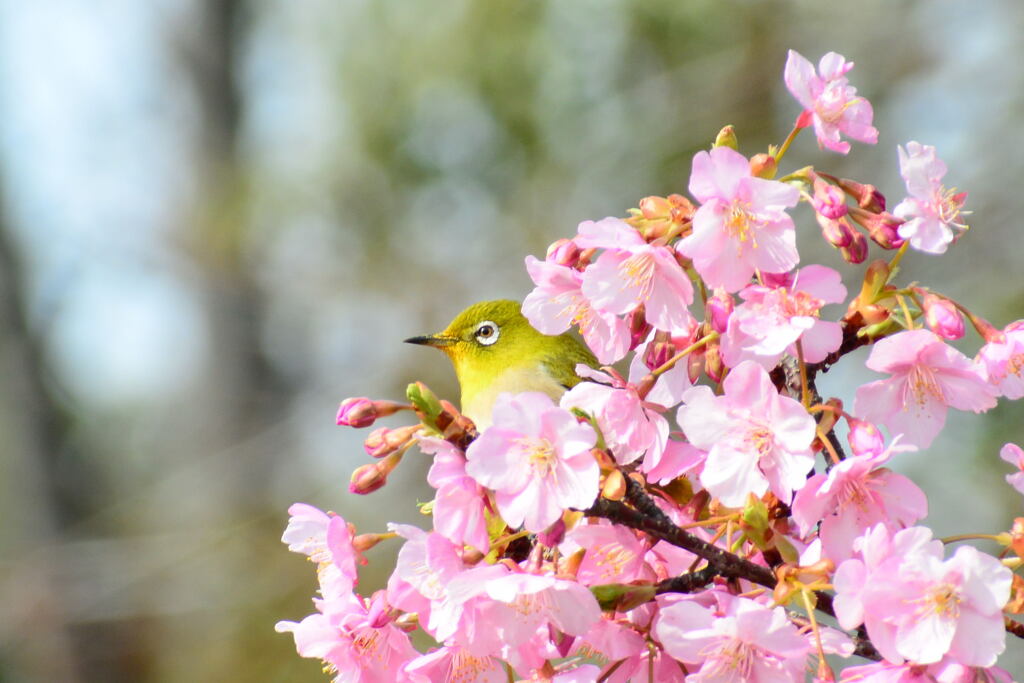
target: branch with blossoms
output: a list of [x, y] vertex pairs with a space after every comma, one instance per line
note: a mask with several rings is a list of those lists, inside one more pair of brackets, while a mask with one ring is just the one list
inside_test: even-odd
[[[1005, 531], [937, 539], [925, 525], [928, 497], [913, 481], [887, 467], [904, 452], [926, 449], [940, 436], [949, 409], [979, 413], [1024, 395], [1024, 320], [999, 328], [930, 286], [900, 283], [899, 266], [911, 254], [942, 255], [963, 236], [966, 194], [942, 185], [947, 169], [932, 147], [912, 141], [896, 149], [907, 196], [890, 211], [879, 188], [811, 167], [782, 171], [784, 156], [803, 130], [812, 129], [821, 149], [847, 155], [853, 142], [877, 143], [871, 106], [846, 80], [853, 64], [830, 52], [815, 66], [792, 50], [784, 68], [784, 83], [802, 107], [792, 130], [780, 146], [746, 157], [731, 126], [693, 158], [689, 196], [646, 197], [624, 217], [582, 222], [575, 236], [554, 243], [543, 260], [527, 256], [526, 267], [536, 286], [523, 302], [522, 313], [537, 330], [554, 336], [575, 327], [603, 367], [577, 366], [582, 381], [555, 401], [543, 393], [501, 394], [494, 405], [493, 424], [482, 430], [421, 383], [410, 384], [406, 402], [346, 399], [338, 412], [338, 424], [363, 428], [391, 415], [415, 413], [415, 423], [375, 429], [365, 441], [371, 461], [354, 472], [349, 490], [360, 495], [378, 490], [413, 448], [433, 458], [427, 480], [437, 493], [422, 509], [432, 518], [432, 530], [397, 524], [361, 535], [340, 516], [302, 504], [292, 506], [283, 542], [316, 563], [319, 589], [315, 612], [298, 622], [281, 621], [277, 630], [292, 633], [300, 656], [320, 659], [336, 681], [803, 681], [809, 671], [820, 681], [1011, 681], [997, 663], [1010, 634], [1023, 638], [1024, 580], [1013, 572], [1024, 563], [1024, 518], [1008, 519]], [[867, 370], [883, 375], [858, 387], [852, 408], [818, 391], [817, 378], [868, 345]], [[402, 543], [387, 588], [367, 597], [356, 592], [363, 551], [392, 540]], [[860, 289], [852, 297], [832, 266], [800, 263], [796, 219], [806, 240], [819, 233], [848, 267], [862, 268]], [[1024, 494], [1024, 450], [1007, 443], [999, 455], [1016, 469], [1006, 480]], [[976, 538], [1003, 546], [997, 557], [962, 544], [947, 556], [946, 545]], [[948, 344], [965, 336], [968, 322], [980, 339], [973, 359]], [[410, 633], [420, 631], [435, 643], [422, 653], [412, 646]]]

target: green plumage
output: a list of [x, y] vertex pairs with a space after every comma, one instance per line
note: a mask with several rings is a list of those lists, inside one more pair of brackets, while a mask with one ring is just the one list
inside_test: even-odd
[[504, 392], [540, 391], [556, 399], [567, 389], [582, 381], [575, 371], [576, 365], [582, 363], [596, 368], [598, 364], [592, 353], [572, 334], [545, 335], [533, 328], [521, 313], [521, 304], [513, 300], [497, 300], [474, 304], [458, 315], [443, 332], [430, 336], [411, 338], [408, 342], [433, 346], [445, 352], [453, 363], [461, 390], [462, 411], [482, 429], [491, 423], [491, 408], [497, 395]]

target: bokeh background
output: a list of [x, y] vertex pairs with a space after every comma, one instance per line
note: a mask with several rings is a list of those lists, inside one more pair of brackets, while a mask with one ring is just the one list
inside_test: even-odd
[[[340, 512], [363, 531], [381, 531], [388, 520], [419, 522], [414, 502], [430, 498], [422, 482], [426, 463], [409, 457], [384, 490], [363, 499], [346, 492], [350, 470], [365, 461], [359, 432], [333, 426], [336, 402], [349, 395], [400, 398], [408, 381], [421, 378], [443, 395], [456, 397], [453, 375], [442, 356], [399, 340], [436, 330], [476, 299], [524, 296], [531, 287], [521, 262], [586, 219], [623, 214], [644, 195], [685, 191], [691, 158], [725, 123], [735, 124], [747, 155], [781, 141], [799, 110], [780, 80], [787, 47], [816, 59], [832, 49], [857, 63], [850, 79], [875, 107], [881, 143], [841, 156], [822, 152], [803, 135], [785, 161], [875, 182], [895, 204], [902, 196], [895, 146], [912, 139], [935, 145], [951, 169], [947, 181], [970, 191], [971, 231], [945, 258], [908, 257], [903, 277], [935, 285], [1000, 325], [1024, 316], [1020, 215], [1024, 205], [1024, 6], [1018, 0], [823, 3], [816, 0], [471, 1], [0, 0], [0, 681], [112, 681], [323, 680], [318, 663], [296, 657], [291, 638], [272, 631], [277, 619], [299, 619], [311, 610], [313, 568], [278, 542], [290, 502], [301, 500]], [[956, 416], [939, 445], [896, 462], [929, 492], [937, 532], [1000, 531], [1022, 510], [1021, 499], [1004, 484], [997, 448], [1008, 439], [1024, 440], [1022, 407], [1007, 404], [981, 418]], [[806, 212], [800, 214], [804, 258], [837, 265]], [[379, 588], [394, 546], [374, 549], [361, 588]], [[825, 379], [824, 391], [850, 399], [852, 383], [867, 375], [836, 370]], [[1011, 643], [1005, 666], [1024, 672], [1020, 641]]]

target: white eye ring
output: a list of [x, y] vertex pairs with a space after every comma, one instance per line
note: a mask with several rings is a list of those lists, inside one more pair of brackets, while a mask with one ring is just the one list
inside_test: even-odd
[[498, 325], [491, 321], [485, 320], [478, 324], [476, 328], [475, 337], [476, 341], [481, 344], [486, 346], [493, 345], [499, 339], [500, 329]]

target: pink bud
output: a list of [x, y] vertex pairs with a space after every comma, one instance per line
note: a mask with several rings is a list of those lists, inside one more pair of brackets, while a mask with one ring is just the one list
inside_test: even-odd
[[549, 262], [564, 266], [575, 267], [579, 261], [580, 253], [580, 249], [572, 240], [563, 238], [558, 240], [549, 246], [547, 251], [546, 260]]
[[901, 247], [904, 241], [898, 234], [898, 229], [905, 221], [885, 212], [873, 213], [858, 208], [851, 211], [851, 216], [867, 230], [872, 240], [885, 249], [893, 249]]
[[399, 450], [407, 444], [419, 430], [421, 425], [409, 425], [393, 429], [385, 427], [381, 427], [371, 432], [364, 442], [364, 449], [370, 457], [379, 458], [387, 456]]
[[657, 369], [675, 355], [676, 351], [675, 346], [668, 332], [658, 331], [651, 343], [647, 345], [643, 358], [644, 363], [648, 369], [653, 370]]
[[816, 212], [829, 219], [838, 219], [847, 214], [846, 196], [839, 188], [819, 178], [815, 178], [813, 185], [814, 189], [812, 204]]
[[632, 314], [629, 321], [630, 325], [631, 339], [630, 349], [634, 349], [645, 341], [653, 328], [646, 320], [646, 318], [643, 306], [639, 306]]
[[665, 217], [671, 212], [672, 206], [667, 198], [656, 196], [649, 196], [641, 199], [638, 205], [642, 216], [648, 220], [652, 220]]
[[946, 299], [928, 293], [923, 299], [923, 303], [926, 325], [934, 332], [941, 337], [948, 340], [957, 340], [964, 336], [965, 328], [963, 318], [953, 303]]
[[565, 536], [566, 530], [564, 519], [560, 518], [545, 530], [537, 535], [538, 542], [548, 547], [553, 547], [561, 543]]
[[349, 491], [356, 494], [365, 495], [382, 488], [386, 483], [388, 475], [392, 472], [401, 460], [404, 452], [397, 452], [380, 461], [366, 464], [355, 469], [350, 480]]
[[852, 239], [849, 245], [840, 249], [841, 254], [848, 263], [855, 264], [861, 263], [866, 259], [868, 252], [868, 247], [867, 240], [859, 231], [851, 230]]
[[336, 418], [337, 425], [360, 428], [372, 425], [378, 416], [373, 401], [368, 398], [360, 397], [343, 399], [339, 407]]
[[859, 207], [868, 211], [875, 213], [880, 213], [885, 211], [886, 205], [886, 200], [883, 194], [879, 192], [875, 186], [868, 184], [863, 184], [850, 179], [840, 178], [837, 182], [843, 190], [857, 201]]
[[713, 330], [721, 334], [725, 333], [729, 318], [732, 314], [735, 308], [735, 303], [732, 297], [723, 289], [716, 289], [713, 295], [707, 300], [706, 309], [706, 318], [710, 323]]
[[816, 218], [822, 230], [822, 234], [826, 241], [838, 248], [848, 247], [853, 240], [853, 235], [854, 231], [845, 218], [835, 219], [830, 219], [819, 213], [816, 213]]
[[885, 446], [883, 437], [878, 429], [874, 424], [855, 418], [848, 418], [849, 430], [848, 441], [852, 450], [855, 455], [876, 455], [882, 452]]

